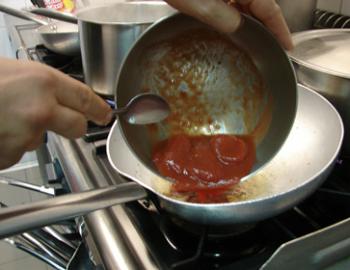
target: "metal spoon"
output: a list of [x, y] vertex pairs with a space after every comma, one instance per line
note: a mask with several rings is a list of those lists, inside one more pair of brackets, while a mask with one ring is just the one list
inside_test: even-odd
[[132, 98], [125, 107], [114, 109], [114, 115], [121, 115], [128, 123], [138, 125], [142, 125], [160, 122], [168, 116], [170, 112], [170, 108], [167, 102], [163, 98], [158, 95], [149, 93], [142, 93]]

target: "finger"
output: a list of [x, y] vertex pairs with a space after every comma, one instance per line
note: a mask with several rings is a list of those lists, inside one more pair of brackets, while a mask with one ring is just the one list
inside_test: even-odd
[[34, 138], [32, 133], [28, 130], [22, 135], [24, 136], [19, 136], [16, 134], [11, 134], [11, 138], [5, 139], [4, 138], [4, 142], [0, 142], [1, 155], [0, 156], [0, 169], [6, 168], [17, 163], [21, 158], [25, 152], [28, 145], [32, 142], [33, 138]]
[[82, 113], [86, 116], [86, 118], [95, 122], [98, 124], [104, 125], [110, 122], [111, 118], [112, 118], [110, 106], [101, 98], [95, 94], [88, 86], [82, 83], [63, 74], [58, 74], [59, 80], [58, 86], [55, 94], [58, 101], [61, 105], [65, 106]]
[[249, 6], [248, 10], [249, 9], [253, 16], [260, 20], [266, 27], [270, 29], [272, 33], [276, 36], [285, 49], [290, 50], [293, 48], [293, 44], [289, 30], [280, 8], [278, 4], [273, 0], [236, 0], [236, 2], [243, 6]]
[[24, 153], [12, 153], [12, 154], [8, 156], [2, 155], [0, 155], [0, 170], [3, 169], [7, 168], [15, 164], [20, 160]]
[[218, 30], [224, 32], [234, 32], [239, 26], [241, 22], [241, 17], [239, 12], [233, 7], [228, 5], [221, 0], [182, 0], [164, 0], [169, 4], [180, 11], [186, 14], [194, 17], [203, 22], [212, 26]]
[[31, 142], [26, 145], [25, 151], [32, 151], [36, 149], [42, 144], [45, 142], [45, 135], [44, 131], [42, 132], [36, 136], [34, 136]]
[[78, 138], [86, 133], [87, 125], [87, 120], [83, 114], [76, 111], [67, 107], [61, 106], [57, 106], [54, 110], [51, 117], [52, 121], [48, 124], [48, 129], [63, 136], [67, 138]]

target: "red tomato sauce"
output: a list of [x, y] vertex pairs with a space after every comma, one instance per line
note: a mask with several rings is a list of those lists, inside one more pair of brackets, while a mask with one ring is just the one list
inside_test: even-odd
[[155, 145], [152, 158], [158, 170], [161, 174], [174, 180], [172, 187], [172, 193], [179, 193], [190, 194], [190, 201], [202, 203], [227, 202], [225, 191], [239, 182], [242, 177], [248, 174], [251, 170], [255, 161], [255, 146], [252, 136], [246, 136], [223, 135], [201, 136], [191, 136], [190, 135], [175, 135], [166, 140]]

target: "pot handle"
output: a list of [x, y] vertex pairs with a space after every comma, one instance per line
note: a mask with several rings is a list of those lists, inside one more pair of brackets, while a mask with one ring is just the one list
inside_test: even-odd
[[0, 209], [0, 239], [19, 233], [65, 220], [86, 214], [99, 209], [110, 207], [114, 205], [146, 198], [147, 194], [144, 188], [135, 182], [130, 182], [124, 184], [116, 185], [98, 189], [77, 193], [59, 196], [54, 198], [40, 201], [23, 205]]
[[26, 12], [21, 10], [17, 10], [13, 8], [0, 4], [0, 11], [13, 16], [23, 19], [33, 21], [40, 24], [41, 25], [48, 25], [48, 22], [37, 17], [29, 12]]
[[57, 11], [52, 9], [42, 8], [33, 8], [29, 11], [32, 13], [50, 18], [65, 22], [77, 24], [78, 22], [78, 21], [77, 17], [70, 13], [66, 13]]

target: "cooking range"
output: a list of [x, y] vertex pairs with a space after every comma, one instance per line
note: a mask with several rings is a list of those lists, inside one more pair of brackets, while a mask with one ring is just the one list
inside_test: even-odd
[[[157, 198], [145, 192], [144, 197], [137, 201], [94, 212], [77, 220], [90, 259], [95, 269], [294, 269], [298, 266], [302, 269], [348, 269], [350, 264], [350, 219], [350, 157], [344, 154], [340, 154], [334, 169], [325, 183], [311, 196], [295, 207], [282, 214], [258, 223], [229, 226], [201, 226], [180, 220], [166, 213], [159, 207]], [[100, 127], [90, 123], [86, 134], [82, 139], [71, 140], [49, 133], [46, 145], [50, 156], [43, 159], [57, 161], [62, 170], [70, 191], [75, 192], [129, 181], [111, 169], [106, 154], [106, 141], [110, 127]], [[81, 81], [84, 81], [80, 57], [68, 57], [55, 54], [41, 45], [25, 48], [25, 54], [30, 59], [50, 65]], [[113, 100], [109, 100], [110, 104], [113, 105]]]

